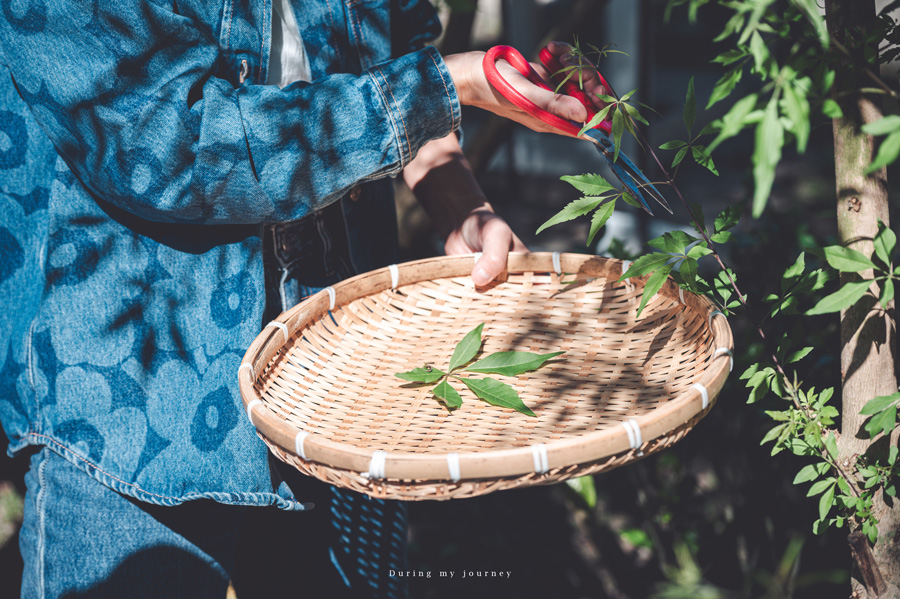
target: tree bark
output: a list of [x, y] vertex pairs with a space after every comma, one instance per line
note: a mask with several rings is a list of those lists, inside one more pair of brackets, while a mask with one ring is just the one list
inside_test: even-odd
[[[837, 202], [837, 223], [841, 244], [871, 257], [874, 251], [873, 239], [877, 232], [879, 220], [889, 227], [886, 169], [882, 168], [866, 176], [865, 171], [873, 159], [874, 139], [863, 133], [861, 127], [880, 118], [882, 114], [878, 101], [869, 95], [845, 92], [862, 88], [862, 71], [866, 66], [877, 73], [877, 66], [866, 63], [864, 40], [876, 24], [875, 0], [826, 0], [825, 5], [829, 34], [851, 53], [851, 57], [840, 54], [843, 64], [838, 68], [833, 94], [843, 112], [843, 116], [833, 120]], [[860, 412], [865, 403], [875, 397], [895, 393], [898, 388], [895, 361], [896, 346], [893, 301], [885, 311], [877, 301], [877, 284], [872, 284], [873, 295], [868, 295], [841, 314], [842, 429], [839, 443], [840, 461], [851, 468], [857, 458], [865, 453], [887, 455], [888, 440], [878, 439], [873, 443], [863, 429], [865, 418]], [[874, 563], [888, 590], [872, 584], [872, 577], [861, 574], [866, 567], [854, 569], [854, 597], [893, 596], [900, 584], [900, 545], [897, 533], [900, 528], [900, 505], [885, 505], [883, 493], [875, 499], [875, 512], [879, 522], [879, 540], [873, 549]], [[841, 282], [873, 278], [872, 270], [860, 273], [842, 273]]]

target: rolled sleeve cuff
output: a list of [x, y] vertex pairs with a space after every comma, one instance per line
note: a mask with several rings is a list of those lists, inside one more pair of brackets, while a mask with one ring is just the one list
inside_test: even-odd
[[393, 135], [400, 159], [400, 168], [405, 167], [415, 156], [419, 148], [430, 140], [442, 138], [459, 128], [461, 117], [459, 101], [455, 87], [443, 59], [435, 48], [428, 47], [375, 67], [367, 73], [372, 79], [386, 108]]

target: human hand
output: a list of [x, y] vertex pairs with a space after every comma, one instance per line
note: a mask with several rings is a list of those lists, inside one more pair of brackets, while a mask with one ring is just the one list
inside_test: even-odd
[[582, 66], [580, 77], [577, 73], [569, 80], [579, 84], [582, 90], [591, 100], [597, 110], [602, 109], [606, 104], [597, 95], [608, 95], [612, 92], [604, 86], [594, 65], [586, 59], [580, 60], [571, 53], [574, 49], [570, 44], [554, 41], [547, 44], [547, 50], [558, 59], [562, 67], [575, 66]]
[[449, 255], [482, 252], [481, 256], [473, 267], [472, 278], [476, 287], [484, 287], [495, 279], [506, 269], [509, 251], [527, 251], [526, 247], [514, 233], [506, 222], [486, 204], [471, 211], [462, 223], [448, 235], [445, 244], [445, 252]]

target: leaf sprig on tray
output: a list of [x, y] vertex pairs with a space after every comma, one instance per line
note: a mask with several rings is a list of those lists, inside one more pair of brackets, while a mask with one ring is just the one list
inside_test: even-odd
[[459, 372], [513, 376], [535, 370], [551, 359], [565, 352], [554, 352], [543, 354], [528, 352], [510, 351], [496, 352], [472, 363], [482, 346], [483, 322], [463, 337], [454, 350], [446, 372], [429, 365], [417, 368], [407, 372], [396, 373], [395, 376], [408, 382], [425, 384], [438, 383], [431, 392], [451, 411], [462, 406], [462, 397], [455, 387], [449, 383], [451, 379], [460, 381], [479, 398], [492, 405], [514, 409], [529, 416], [536, 416], [534, 412], [526, 406], [512, 386], [491, 377], [477, 378], [459, 376]]

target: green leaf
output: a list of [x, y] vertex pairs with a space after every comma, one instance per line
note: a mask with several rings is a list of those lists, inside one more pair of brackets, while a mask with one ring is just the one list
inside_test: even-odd
[[755, 31], [751, 36], [749, 49], [754, 61], [754, 67], [751, 71], [763, 75], [766, 71], [765, 66], [770, 57], [769, 50], [758, 31]]
[[621, 143], [625, 125], [622, 111], [616, 110], [613, 115], [611, 129], [614, 147], [614, 151], [613, 162], [615, 163], [617, 160], [621, 145]]
[[825, 116], [834, 119], [838, 119], [843, 118], [843, 112], [839, 104], [834, 100], [829, 98], [824, 100], [822, 108], [822, 111]]
[[865, 280], [866, 281], [849, 282], [845, 283], [842, 288], [819, 301], [813, 308], [806, 312], [807, 315], [818, 315], [840, 311], [853, 305], [865, 295], [870, 287], [871, 281]]
[[594, 213], [591, 220], [591, 225], [587, 242], [588, 247], [592, 244], [596, 236], [609, 219], [613, 213], [615, 208], [615, 199], [613, 199], [600, 206]]
[[424, 368], [416, 368], [408, 372], [398, 373], [394, 375], [399, 378], [410, 382], [423, 383], [432, 383], [437, 381], [447, 374], [440, 370], [432, 367], [426, 367]]
[[691, 202], [689, 205], [690, 212], [692, 217], [701, 230], [706, 231], [706, 226], [705, 216], [701, 206], [695, 202]]
[[786, 361], [788, 364], [797, 362], [803, 358], [811, 352], [815, 348], [811, 347], [806, 347], [802, 349], [794, 352], [793, 352], [787, 357]]
[[[645, 125], [649, 125], [649, 123], [640, 113], [637, 108], [631, 105], [627, 104], [620, 103], [620, 106], [624, 107], [625, 110], [628, 116], [635, 120], [644, 124]], [[627, 120], [625, 125], [628, 126]], [[631, 131], [633, 135], [635, 131]]]
[[529, 352], [505, 351], [494, 353], [474, 363], [465, 369], [467, 371], [488, 374], [498, 374], [508, 376], [513, 376], [539, 368], [547, 361], [564, 353], [562, 351], [543, 354]]
[[461, 407], [462, 401], [460, 394], [451, 386], [447, 380], [444, 380], [432, 390], [432, 393], [444, 403], [448, 409], [455, 409]]
[[896, 422], [897, 412], [897, 406], [894, 405], [871, 417], [865, 425], [865, 430], [869, 433], [871, 437], [875, 437], [880, 431], [886, 435], [890, 435], [894, 428]]
[[621, 281], [634, 277], [642, 276], [655, 270], [663, 265], [671, 259], [670, 255], [663, 253], [646, 254], [638, 258], [618, 280]]
[[686, 146], [678, 151], [675, 156], [671, 165], [672, 169], [675, 167], [682, 162], [688, 151], [690, 147]]
[[597, 495], [593, 477], [591, 475], [587, 475], [566, 480], [566, 484], [575, 492], [589, 509], [595, 509], [597, 501]]
[[643, 310], [649, 301], [659, 290], [665, 282], [669, 274], [673, 268], [672, 264], [667, 264], [653, 272], [646, 283], [643, 291], [641, 301], [636, 316], [639, 318]]
[[870, 173], [894, 162], [900, 154], [900, 130], [887, 136], [881, 143], [878, 150], [876, 158], [870, 166], [866, 170], [866, 174]]
[[794, 485], [812, 481], [818, 478], [819, 474], [814, 464], [809, 464], [800, 470], [793, 481]]
[[891, 257], [896, 246], [896, 234], [889, 228], [885, 227], [883, 223], [879, 221], [879, 230], [875, 237], [874, 242], [875, 253], [887, 268], [891, 265]]
[[883, 411], [892, 405], [895, 405], [900, 399], [900, 393], [896, 393], [891, 395], [877, 397], [869, 401], [865, 404], [860, 412], [861, 415], [869, 415], [876, 414]]
[[713, 234], [710, 238], [714, 243], [718, 244], [722, 244], [727, 243], [733, 240], [733, 234], [727, 231], [723, 231], [718, 233]]
[[894, 284], [892, 279], [889, 278], [884, 281], [882, 289], [879, 300], [883, 308], [887, 310], [888, 303], [894, 299], [895, 290], [894, 289]]
[[862, 132], [868, 135], [878, 136], [885, 135], [898, 131], [900, 131], [900, 116], [896, 115], [889, 115], [879, 119], [876, 121], [866, 124], [861, 127]]
[[491, 378], [478, 379], [464, 378], [463, 382], [476, 396], [495, 406], [510, 408], [514, 409], [526, 415], [536, 417], [536, 414], [523, 403], [517, 393], [511, 386]]
[[768, 442], [772, 441], [778, 438], [785, 430], [789, 425], [788, 423], [784, 423], [776, 426], [769, 430], [760, 443], [761, 446]]
[[449, 371], [452, 372], [472, 360], [478, 352], [482, 344], [481, 334], [485, 323], [481, 323], [471, 331], [465, 335], [463, 339], [457, 345], [450, 360]]
[[681, 148], [688, 145], [687, 142], [679, 140], [675, 140], [664, 143], [658, 147], [661, 149], [666, 150]]
[[638, 528], [624, 529], [620, 534], [621, 538], [633, 546], [641, 548], [652, 548], [653, 544], [648, 534], [643, 530]]
[[693, 158], [697, 164], [706, 168], [715, 175], [718, 176], [718, 172], [711, 156], [706, 150], [705, 146], [695, 146], [691, 148]]
[[775, 102], [770, 101], [765, 111], [763, 121], [757, 126], [753, 156], [754, 170], [754, 178], [753, 217], [759, 217], [766, 204], [774, 182], [775, 168], [780, 160], [784, 139], [783, 125], [778, 117], [777, 107]]
[[730, 65], [744, 57], [747, 56], [747, 52], [740, 48], [729, 50], [719, 55], [710, 62], [717, 63], [726, 66]]
[[561, 180], [570, 184], [587, 196], [600, 196], [608, 192], [617, 190], [617, 188], [611, 184], [604, 178], [596, 174], [585, 174], [574, 176], [561, 176]]
[[836, 483], [834, 478], [829, 478], [815, 483], [811, 486], [807, 493], [807, 497], [811, 497], [819, 494], [825, 491], [830, 486], [834, 487], [832, 486]]
[[712, 92], [706, 108], [707, 110], [719, 101], [727, 97], [733, 90], [741, 78], [743, 69], [743, 63], [729, 71], [718, 80], [715, 85]]
[[820, 11], [816, 0], [792, 0], [803, 12], [813, 27], [820, 42], [823, 48], [829, 48], [829, 37], [824, 19]]
[[831, 485], [820, 498], [819, 503], [819, 518], [824, 520], [830, 511], [834, 501], [835, 485]]
[[598, 197], [583, 197], [568, 204], [563, 209], [540, 226], [536, 232], [537, 235], [549, 227], [572, 220], [578, 217], [588, 214], [604, 201], [604, 198]]
[[876, 267], [870, 259], [860, 252], [851, 248], [839, 246], [830, 246], [824, 248], [825, 257], [829, 265], [841, 272], [858, 272]]
[[686, 255], [690, 258], [696, 260], [705, 256], [709, 255], [713, 253], [708, 247], [703, 240], [692, 247], [688, 250]]
[[578, 134], [579, 137], [589, 130], [595, 127], [605, 120], [615, 104], [608, 104], [596, 113], [583, 127]]
[[694, 79], [692, 76], [688, 85], [683, 113], [683, 119], [687, 129], [688, 135], [690, 135], [694, 124], [696, 112], [696, 101], [694, 85]]
[[726, 208], [715, 218], [714, 225], [715, 231], [718, 232], [732, 228], [737, 225], [746, 205], [745, 201], [744, 201]]
[[785, 271], [782, 277], [781, 286], [781, 292], [784, 293], [799, 280], [805, 269], [805, 252], [801, 252], [793, 265], [787, 269]]
[[828, 436], [824, 441], [824, 444], [830, 455], [833, 460], [838, 460], [838, 451], [837, 444], [834, 432], [830, 432]]
[[782, 108], [793, 124], [792, 131], [796, 140], [797, 151], [801, 153], [805, 152], [810, 132], [810, 123], [809, 119], [810, 107], [806, 95], [806, 91], [810, 86], [810, 79], [804, 77], [801, 81], [787, 83], [783, 88], [784, 94], [782, 102]]
[[724, 141], [738, 134], [744, 127], [746, 118], [753, 110], [757, 104], [758, 95], [754, 93], [744, 97], [735, 103], [729, 111], [722, 118], [722, 127], [714, 140], [709, 146], [709, 152], [714, 151], [717, 146]]

